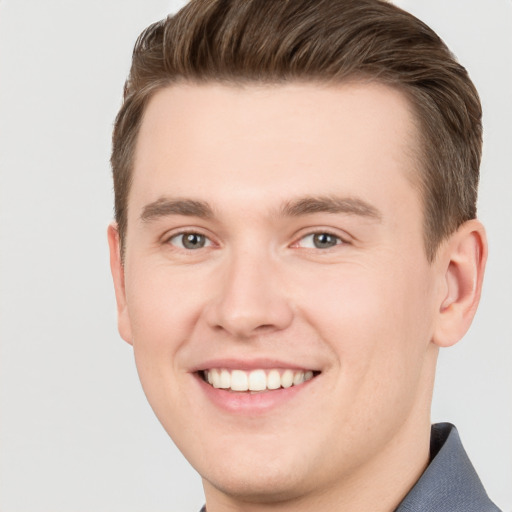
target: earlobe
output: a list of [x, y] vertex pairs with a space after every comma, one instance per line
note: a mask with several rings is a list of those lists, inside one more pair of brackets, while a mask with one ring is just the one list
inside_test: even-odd
[[115, 294], [117, 304], [118, 326], [119, 333], [124, 340], [132, 345], [132, 339], [130, 321], [127, 307], [125, 289], [125, 275], [124, 268], [121, 256], [121, 246], [119, 233], [116, 222], [112, 222], [108, 227], [107, 233], [110, 253], [110, 266], [114, 284]]
[[444, 267], [443, 272], [443, 289], [433, 341], [437, 345], [441, 347], [452, 346], [462, 338], [469, 328], [475, 314], [480, 298], [487, 254], [487, 242], [484, 228], [478, 220], [472, 220], [463, 224], [449, 239], [442, 250], [441, 263]]

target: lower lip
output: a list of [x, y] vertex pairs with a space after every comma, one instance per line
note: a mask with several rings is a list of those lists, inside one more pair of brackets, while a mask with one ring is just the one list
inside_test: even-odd
[[195, 376], [202, 390], [213, 404], [222, 409], [231, 413], [248, 414], [252, 415], [265, 413], [292, 400], [300, 394], [306, 392], [316, 377], [299, 385], [275, 390], [260, 392], [235, 392], [223, 389], [215, 388], [203, 380], [197, 373]]

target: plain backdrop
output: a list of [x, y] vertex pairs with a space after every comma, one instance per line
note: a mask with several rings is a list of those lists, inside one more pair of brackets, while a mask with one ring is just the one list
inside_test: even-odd
[[[110, 135], [135, 40], [143, 28], [183, 5], [183, 1], [146, 0], [0, 0], [0, 501], [0, 512], [156, 512], [197, 511], [204, 500], [200, 480], [165, 434], [147, 404], [137, 378], [131, 350], [117, 335], [114, 298], [108, 266], [106, 227], [112, 216], [112, 188], [109, 165]], [[490, 495], [506, 512], [512, 511], [512, 1], [508, 0], [402, 0], [396, 2], [428, 23], [442, 36], [469, 71], [480, 92], [484, 108], [485, 136], [479, 214], [487, 227], [491, 250], [481, 306], [469, 334], [460, 344], [441, 353], [432, 419], [456, 423], [466, 448]]]

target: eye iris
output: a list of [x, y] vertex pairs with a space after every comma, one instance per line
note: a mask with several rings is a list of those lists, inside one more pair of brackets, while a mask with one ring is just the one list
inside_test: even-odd
[[188, 249], [198, 249], [204, 247], [206, 241], [204, 236], [196, 233], [189, 233], [183, 235], [183, 246]]
[[335, 246], [337, 243], [337, 238], [327, 233], [318, 233], [313, 236], [313, 241], [316, 248], [329, 248]]

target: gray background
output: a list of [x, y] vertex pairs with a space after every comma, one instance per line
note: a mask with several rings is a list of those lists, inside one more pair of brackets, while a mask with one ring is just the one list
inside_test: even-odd
[[[200, 480], [168, 439], [146, 403], [137, 378], [130, 347], [120, 340], [116, 330], [115, 305], [109, 272], [105, 230], [112, 214], [112, 190], [109, 165], [110, 134], [135, 38], [145, 26], [177, 8], [184, 1], [96, 0], [0, 0], [0, 499], [0, 512], [80, 512], [197, 511], [203, 500]], [[442, 351], [432, 419], [456, 422], [467, 450], [493, 499], [507, 511], [512, 511], [512, 176], [512, 1], [506, 0], [403, 0], [396, 2], [424, 20], [442, 36], [470, 72], [482, 96], [485, 113], [485, 141], [479, 213], [488, 229], [491, 252], [481, 306], [471, 331], [458, 346]]]

